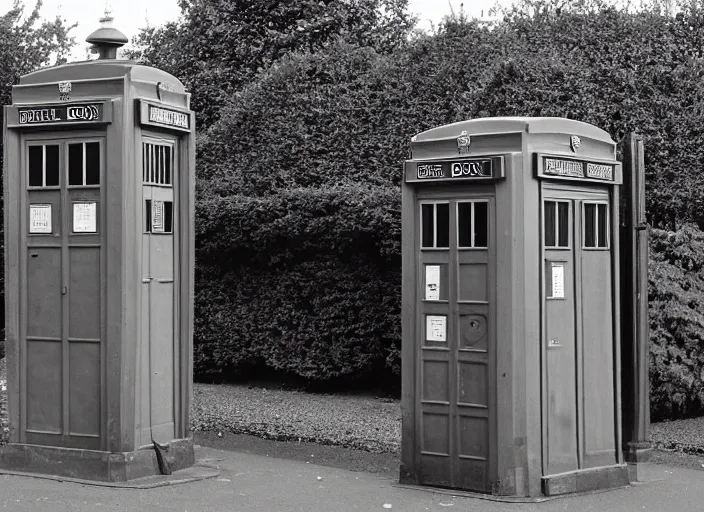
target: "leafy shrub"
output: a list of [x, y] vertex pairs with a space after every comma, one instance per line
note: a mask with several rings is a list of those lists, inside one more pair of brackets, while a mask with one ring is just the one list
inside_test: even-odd
[[400, 278], [398, 270], [372, 266], [362, 258], [353, 255], [345, 259], [328, 257], [267, 268], [238, 267], [222, 275], [217, 267], [200, 267], [195, 335], [198, 341], [194, 361], [195, 371], [202, 377], [233, 376], [262, 365], [286, 375], [314, 381], [373, 379], [377, 382], [387, 380], [398, 371], [399, 346]]
[[704, 233], [695, 227], [686, 226], [676, 232], [652, 230], [650, 246], [649, 283], [650, 360], [651, 414], [653, 420], [672, 419], [679, 417], [701, 414], [704, 401]]

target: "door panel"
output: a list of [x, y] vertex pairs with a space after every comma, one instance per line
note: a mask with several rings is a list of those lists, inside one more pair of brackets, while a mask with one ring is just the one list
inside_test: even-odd
[[490, 490], [491, 447], [493, 375], [489, 357], [492, 350], [489, 293], [490, 262], [488, 241], [490, 202], [485, 199], [475, 199], [481, 206], [474, 208], [472, 200], [450, 198], [422, 201], [418, 209], [421, 245], [418, 283], [422, 283], [419, 305], [419, 346], [420, 356], [419, 381], [420, 477], [423, 484], [486, 492]]
[[608, 195], [603, 194], [600, 202], [584, 201], [582, 208], [584, 221], [581, 255], [581, 275], [583, 284], [581, 298], [583, 320], [582, 324], [584, 389], [583, 407], [585, 419], [583, 441], [584, 467], [597, 467], [617, 463], [615, 427], [612, 282], [610, 243], [608, 229], [609, 221], [607, 213]]
[[102, 237], [99, 210], [104, 167], [104, 140], [101, 136], [82, 139], [31, 140], [26, 142], [24, 183], [27, 207], [23, 210], [26, 242], [25, 277], [21, 291], [25, 322], [21, 329], [24, 338], [21, 377], [23, 381], [21, 401], [20, 441], [32, 444], [88, 449], [100, 449], [102, 445], [102, 387], [101, 360], [103, 323], [101, 243]]
[[[544, 411], [545, 475], [613, 464], [617, 461], [615, 434], [613, 317], [611, 256], [607, 233], [597, 229], [609, 224], [596, 215], [597, 206], [585, 206], [597, 202], [602, 216], [608, 211], [608, 192], [555, 189], [543, 187], [543, 228], [544, 328]], [[569, 218], [560, 217], [552, 204], [567, 204]]]
[[144, 231], [142, 252], [143, 256], [142, 315], [142, 350], [147, 356], [143, 361], [141, 376], [148, 385], [148, 391], [142, 394], [140, 407], [142, 426], [138, 433], [143, 445], [152, 440], [159, 442], [169, 442], [175, 438], [175, 388], [174, 373], [177, 344], [174, 325], [176, 321], [174, 267], [174, 231], [177, 225], [174, 188], [177, 181], [176, 146], [170, 141], [145, 139], [143, 146], [144, 167], [143, 178]]

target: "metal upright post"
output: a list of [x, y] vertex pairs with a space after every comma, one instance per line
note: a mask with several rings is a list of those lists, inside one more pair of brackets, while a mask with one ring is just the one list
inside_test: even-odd
[[622, 189], [621, 253], [622, 341], [622, 377], [623, 447], [625, 459], [628, 463], [632, 480], [637, 479], [637, 464], [648, 460], [651, 447], [650, 436], [649, 373], [648, 274], [648, 232], [645, 213], [644, 143], [641, 135], [630, 133], [623, 142], [624, 164], [624, 185]]

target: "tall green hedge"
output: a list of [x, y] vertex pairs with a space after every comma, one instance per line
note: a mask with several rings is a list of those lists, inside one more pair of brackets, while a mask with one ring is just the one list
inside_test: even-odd
[[650, 358], [651, 412], [653, 420], [678, 417], [701, 413], [704, 402], [704, 232], [692, 226], [685, 226], [677, 232], [658, 230], [651, 231], [650, 249], [649, 282]]

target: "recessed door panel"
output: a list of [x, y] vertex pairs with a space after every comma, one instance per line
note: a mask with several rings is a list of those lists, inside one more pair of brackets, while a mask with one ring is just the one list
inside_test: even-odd
[[48, 337], [61, 339], [62, 333], [62, 306], [61, 247], [29, 247], [27, 253], [27, 301], [26, 305], [27, 323], [27, 337]]

